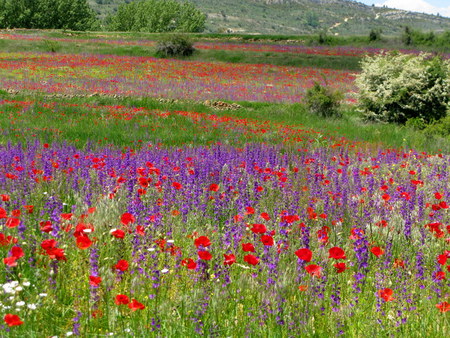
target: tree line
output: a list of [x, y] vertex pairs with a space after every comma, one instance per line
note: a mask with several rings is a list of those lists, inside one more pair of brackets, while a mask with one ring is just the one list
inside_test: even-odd
[[[46, 29], [64, 29], [81, 31], [97, 29], [101, 27], [94, 12], [86, 0], [0, 0], [0, 29], [11, 28]], [[176, 31], [181, 32], [201, 32], [205, 29], [206, 16], [192, 4], [187, 2], [182, 3], [174, 0], [142, 0], [121, 4], [116, 14], [112, 15], [106, 19], [106, 29], [116, 31], [166, 32]]]

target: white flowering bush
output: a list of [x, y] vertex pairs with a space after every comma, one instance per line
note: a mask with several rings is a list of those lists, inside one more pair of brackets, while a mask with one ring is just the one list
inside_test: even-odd
[[364, 115], [367, 120], [398, 123], [403, 124], [409, 119], [414, 118], [422, 119], [426, 124], [446, 116], [449, 107], [450, 97], [450, 61], [428, 54], [413, 55], [394, 53], [384, 53], [364, 58], [362, 62], [362, 72], [357, 76], [356, 81], [359, 91], [357, 95], [359, 108], [363, 111]]

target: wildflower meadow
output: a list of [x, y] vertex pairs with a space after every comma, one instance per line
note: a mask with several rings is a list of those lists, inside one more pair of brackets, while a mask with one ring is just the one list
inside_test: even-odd
[[[0, 277], [0, 337], [108, 336], [127, 337], [292, 337], [369, 336], [440, 337], [449, 332], [450, 218], [450, 156], [442, 150], [426, 151], [348, 138], [304, 125], [277, 114], [278, 102], [290, 103], [302, 101], [304, 91], [325, 75], [329, 84], [350, 94], [354, 89], [352, 72], [321, 69], [217, 63], [126, 56], [0, 51], [0, 250], [2, 267]], [[196, 110], [178, 108], [184, 102], [211, 100], [250, 101], [270, 105], [275, 110], [264, 119], [251, 110], [243, 117], [243, 107], [223, 112], [207, 106]], [[123, 97], [151, 97], [146, 105], [121, 101]], [[178, 100], [174, 105], [158, 106], [160, 99]]]

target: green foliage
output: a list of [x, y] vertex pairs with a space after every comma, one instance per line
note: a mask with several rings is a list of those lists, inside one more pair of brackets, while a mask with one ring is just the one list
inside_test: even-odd
[[380, 41], [381, 39], [382, 30], [379, 28], [375, 28], [377, 29], [371, 29], [370, 33], [369, 34], [369, 42]]
[[89, 6], [87, 0], [0, 0], [0, 28], [22, 28], [45, 29], [59, 29], [82, 30], [90, 30], [96, 22], [95, 14]]
[[359, 88], [358, 97], [358, 104], [367, 120], [404, 124], [408, 119], [415, 118], [422, 119], [426, 124], [445, 116], [450, 102], [450, 63], [437, 56], [433, 57], [429, 54], [411, 55], [388, 53], [366, 57], [362, 62], [362, 72], [357, 76], [356, 84]]
[[162, 57], [183, 57], [192, 55], [195, 50], [191, 41], [188, 36], [181, 34], [169, 34], [162, 37], [158, 43], [157, 48], [157, 53], [156, 51], [157, 56]]
[[144, 0], [142, 1], [135, 1], [128, 4], [124, 4], [120, 6], [116, 14], [108, 19], [110, 29], [116, 31], [163, 32], [200, 32], [204, 30], [206, 18], [206, 15], [201, 12], [192, 4], [187, 2], [183, 3], [173, 0]]
[[450, 135], [450, 116], [446, 116], [446, 117], [438, 121], [435, 121], [427, 126], [424, 130], [424, 134], [431, 136], [440, 136], [448, 138]]
[[339, 117], [340, 113], [339, 111], [341, 102], [344, 98], [343, 94], [339, 91], [335, 91], [328, 87], [320, 85], [319, 83], [315, 83], [314, 86], [306, 91], [305, 101], [308, 109], [313, 114], [323, 117]]

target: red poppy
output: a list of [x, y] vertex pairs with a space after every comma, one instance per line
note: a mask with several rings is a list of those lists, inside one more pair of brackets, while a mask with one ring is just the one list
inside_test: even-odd
[[22, 257], [24, 256], [24, 252], [23, 252], [22, 248], [19, 247], [19, 246], [15, 246], [11, 248], [11, 256], [16, 257], [17, 259]]
[[257, 233], [261, 234], [266, 232], [267, 230], [266, 226], [262, 224], [253, 224], [253, 228], [252, 226], [251, 230], [253, 233]]
[[314, 264], [310, 264], [310, 265], [305, 266], [305, 269], [311, 276], [320, 278], [321, 276], [322, 267], [319, 266]]
[[218, 184], [211, 184], [209, 187], [209, 191], [212, 191], [217, 192], [219, 189], [220, 188]]
[[92, 244], [93, 243], [88, 236], [84, 235], [78, 235], [76, 239], [76, 244], [78, 248], [83, 250], [89, 248]]
[[145, 309], [145, 305], [144, 305], [136, 300], [137, 299], [132, 299], [132, 300], [128, 305], [129, 308], [133, 311], [135, 311], [139, 309], [141, 310]]
[[205, 260], [211, 260], [212, 258], [212, 256], [210, 252], [206, 251], [198, 251], [198, 255], [200, 259]]
[[438, 308], [440, 312], [446, 313], [444, 312], [450, 311], [450, 304], [447, 302], [440, 302], [442, 303], [436, 304], [436, 308]]
[[378, 247], [372, 247], [370, 250], [374, 255], [378, 257], [384, 254], [384, 250], [382, 248]]
[[441, 265], [445, 265], [447, 261], [447, 255], [445, 254], [441, 254], [443, 255], [438, 255], [437, 260], [437, 262]]
[[3, 259], [4, 264], [10, 267], [14, 267], [17, 266], [17, 260], [18, 258], [14, 256], [9, 256], [11, 257], [7, 257]]
[[255, 209], [252, 207], [246, 207], [246, 213], [244, 214], [251, 215], [249, 214], [253, 214], [255, 213]]
[[12, 217], [20, 217], [21, 213], [21, 210], [20, 209], [16, 209], [11, 212]]
[[333, 265], [336, 269], [337, 274], [338, 273], [341, 273], [345, 271], [345, 270], [349, 268], [346, 265], [346, 263], [337, 263]]
[[437, 191], [434, 195], [437, 200], [440, 200], [443, 196], [444, 195], [438, 192]]
[[125, 260], [119, 260], [115, 266], [114, 267], [114, 268], [123, 272], [127, 270], [128, 270], [129, 266], [128, 262]]
[[190, 258], [182, 260], [181, 264], [191, 270], [195, 270], [197, 266], [197, 264], [193, 259]]
[[261, 213], [260, 217], [261, 215], [261, 219], [262, 218], [267, 221], [269, 221], [271, 219], [269, 215], [270, 214], [263, 212], [265, 213]]
[[129, 300], [128, 296], [121, 294], [120, 294], [115, 297], [115, 304], [120, 305], [125, 305], [129, 304], [130, 300]]
[[100, 284], [102, 280], [101, 277], [95, 276], [91, 276], [93, 275], [89, 276], [89, 283], [91, 286], [95, 286], [96, 287], [100, 285], [98, 284]]
[[224, 254], [224, 265], [231, 265], [235, 263], [236, 262], [236, 258], [234, 254], [228, 254], [230, 255]]
[[7, 214], [6, 210], [0, 207], [0, 219], [7, 218]]
[[19, 225], [20, 221], [18, 218], [11, 217], [9, 218], [8, 218], [5, 224], [6, 227], [11, 228], [17, 227]]
[[41, 242], [41, 247], [45, 250], [52, 249], [50, 248], [55, 248], [57, 243], [56, 240], [52, 239], [48, 239]]
[[299, 259], [300, 259], [306, 262], [310, 262], [312, 258], [312, 252], [310, 249], [306, 248], [304, 248], [297, 250], [295, 253]]
[[21, 321], [19, 316], [18, 315], [10, 314], [6, 314], [4, 317], [4, 321], [9, 327], [22, 325], [23, 323], [23, 321]]
[[47, 250], [46, 251], [47, 255], [52, 259], [62, 260], [65, 261], [66, 259], [65, 252], [64, 254], [64, 249], [58, 248], [51, 248]]
[[177, 182], [173, 182], [172, 185], [176, 190], [179, 190], [183, 188], [182, 184], [181, 184]]
[[261, 235], [260, 241], [266, 246], [272, 246], [274, 245], [274, 241], [272, 236], [267, 235], [263, 235], [262, 237]]
[[289, 224], [300, 220], [300, 217], [297, 215], [284, 215], [286, 216], [282, 216], [282, 220], [285, 222]]
[[124, 231], [120, 229], [117, 229], [113, 231], [112, 230], [111, 235], [115, 237], [115, 238], [122, 239], [125, 237], [125, 233]]
[[329, 258], [333, 258], [338, 260], [341, 259], [345, 259], [346, 257], [344, 250], [339, 247], [333, 247], [329, 249]]
[[0, 195], [1, 196], [1, 200], [5, 202], [11, 201], [10, 200], [10, 196], [6, 194], [1, 194], [3, 195]]
[[251, 265], [257, 265], [259, 263], [259, 259], [255, 256], [250, 254], [245, 256], [244, 257], [244, 261]]
[[194, 245], [198, 248], [200, 245], [204, 247], [207, 247], [211, 245], [210, 239], [206, 236], [200, 236], [194, 240]]
[[437, 271], [439, 272], [434, 273], [434, 278], [439, 281], [442, 280], [446, 279], [446, 275], [445, 272], [441, 271]]
[[135, 222], [135, 218], [131, 213], [125, 212], [127, 213], [122, 214], [121, 218], [121, 222], [122, 224], [127, 225]]
[[23, 206], [26, 211], [30, 214], [33, 213], [34, 209], [34, 206], [32, 205], [25, 205]]
[[255, 249], [253, 244], [251, 243], [242, 243], [242, 250], [245, 252], [255, 252]]
[[396, 300], [392, 297], [393, 291], [393, 290], [389, 288], [385, 288], [378, 291], [378, 293], [379, 297], [383, 299], [386, 302]]
[[145, 231], [143, 226], [142, 225], [138, 225], [136, 228], [136, 233], [141, 236], [144, 236], [145, 235]]
[[43, 232], [49, 233], [50, 232], [53, 230], [52, 223], [52, 222], [48, 220], [46, 221], [42, 221], [38, 224], [40, 224], [40, 230]]
[[383, 200], [388, 201], [389, 201], [391, 197], [390, 196], [389, 194], [383, 194], [382, 196]]
[[74, 213], [63, 213], [60, 215], [63, 220], [70, 220], [72, 218], [73, 214]]
[[308, 288], [308, 286], [306, 285], [300, 285], [299, 287], [298, 285], [298, 289], [303, 292], [304, 290], [305, 292]]

